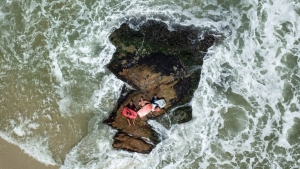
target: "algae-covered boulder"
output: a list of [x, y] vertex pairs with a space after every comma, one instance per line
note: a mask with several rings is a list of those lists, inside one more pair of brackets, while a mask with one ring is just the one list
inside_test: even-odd
[[[143, 153], [149, 153], [160, 140], [156, 132], [147, 123], [148, 118], [155, 118], [160, 116], [172, 108], [180, 107], [178, 112], [182, 115], [170, 119], [175, 119], [172, 123], [181, 123], [189, 121], [192, 117], [192, 112], [190, 107], [186, 103], [190, 102], [194, 92], [199, 83], [201, 70], [200, 68], [203, 63], [203, 58], [207, 50], [215, 41], [215, 37], [209, 32], [204, 32], [200, 29], [192, 26], [188, 27], [178, 26], [174, 25], [173, 31], [170, 31], [165, 23], [156, 21], [150, 20], [139, 26], [138, 30], [131, 29], [128, 23], [122, 24], [120, 28], [115, 30], [109, 37], [112, 44], [116, 47], [116, 51], [107, 67], [112, 73], [132, 87], [134, 89], [128, 89], [125, 85], [117, 106], [105, 122], [109, 125], [118, 130], [118, 132], [114, 138], [113, 147]], [[127, 119], [121, 113], [124, 106], [132, 99], [136, 107], [141, 96], [150, 101], [150, 100], [155, 93], [161, 98], [165, 99], [167, 104], [163, 109], [148, 116], [141, 118], [138, 116], [135, 121], [135, 125], [128, 126]], [[172, 114], [176, 114], [175, 110]]]

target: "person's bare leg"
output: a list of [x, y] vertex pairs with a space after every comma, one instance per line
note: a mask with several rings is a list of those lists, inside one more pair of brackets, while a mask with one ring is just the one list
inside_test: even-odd
[[129, 119], [127, 117], [127, 121], [129, 125], [128, 124], [128, 128], [131, 124]]
[[135, 127], [135, 119], [133, 119], [133, 124]]
[[150, 111], [151, 118], [152, 117], [154, 117], [153, 111]]

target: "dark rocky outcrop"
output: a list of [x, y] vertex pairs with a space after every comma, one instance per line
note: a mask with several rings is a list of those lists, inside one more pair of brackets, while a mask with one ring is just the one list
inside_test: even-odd
[[[107, 67], [110, 71], [133, 88], [134, 90], [124, 86], [121, 97], [119, 98], [117, 106], [105, 122], [112, 127], [119, 131], [114, 138], [113, 147], [143, 153], [148, 153], [161, 141], [156, 133], [147, 122], [148, 118], [156, 118], [167, 112], [170, 108], [189, 103], [199, 83], [201, 70], [200, 68], [203, 63], [203, 58], [208, 48], [214, 44], [216, 37], [212, 32], [202, 30], [193, 26], [187, 27], [173, 25], [173, 32], [168, 29], [167, 25], [161, 22], [150, 20], [139, 26], [138, 30], [131, 29], [128, 23], [122, 24], [120, 28], [114, 31], [109, 38], [112, 44], [116, 46], [116, 51]], [[128, 126], [126, 119], [121, 113], [123, 106], [127, 104], [131, 98], [137, 107], [141, 95], [148, 101], [152, 98], [153, 94], [157, 94], [160, 97], [165, 99], [167, 103], [164, 109], [158, 112], [154, 112], [152, 117], [147, 116], [142, 118], [138, 117], [135, 125]], [[189, 121], [192, 117], [191, 108], [187, 105], [178, 109], [178, 114], [170, 119], [174, 119], [173, 123], [181, 123]], [[176, 112], [171, 113], [176, 115]]]

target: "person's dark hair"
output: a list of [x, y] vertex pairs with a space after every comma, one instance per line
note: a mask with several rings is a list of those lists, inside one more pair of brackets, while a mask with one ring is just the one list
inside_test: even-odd
[[139, 97], [142, 98], [138, 101], [141, 102], [139, 101], [144, 100], [143, 96]]

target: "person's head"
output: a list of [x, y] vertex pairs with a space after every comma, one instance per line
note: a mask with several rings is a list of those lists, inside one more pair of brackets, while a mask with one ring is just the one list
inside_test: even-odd
[[133, 100], [129, 100], [131, 101], [128, 103], [133, 104]]
[[140, 99], [143, 100], [144, 100], [143, 96], [142, 95]]
[[152, 97], [157, 98], [157, 94], [153, 94], [155, 95]]

